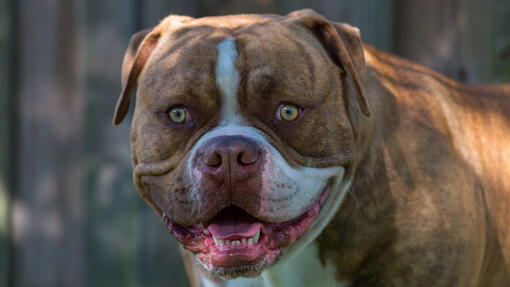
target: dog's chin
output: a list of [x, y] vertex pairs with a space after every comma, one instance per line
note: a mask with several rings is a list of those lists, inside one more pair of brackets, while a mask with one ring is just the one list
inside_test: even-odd
[[281, 258], [281, 254], [271, 261], [264, 265], [259, 262], [247, 263], [242, 265], [238, 265], [229, 267], [223, 266], [214, 266], [210, 269], [208, 271], [212, 274], [216, 275], [226, 280], [234, 279], [240, 277], [254, 277], [259, 276], [262, 271], [267, 267], [271, 266], [277, 262]]
[[239, 277], [256, 277], [266, 268], [274, 265], [297, 240], [305, 233], [315, 220], [323, 204], [328, 198], [331, 187], [330, 181], [323, 189], [320, 195], [305, 213], [289, 221], [276, 223], [267, 222], [254, 217], [238, 207], [230, 206], [222, 210], [207, 222], [190, 226], [183, 226], [173, 222], [167, 215], [162, 214], [168, 229], [185, 248], [194, 253], [206, 270], [225, 279], [231, 279]]
[[240, 277], [256, 277], [262, 272], [262, 268], [258, 267], [257, 264], [247, 264], [231, 267], [227, 267], [219, 266], [215, 267], [211, 270], [209, 272], [222, 278], [227, 280], [234, 279]]

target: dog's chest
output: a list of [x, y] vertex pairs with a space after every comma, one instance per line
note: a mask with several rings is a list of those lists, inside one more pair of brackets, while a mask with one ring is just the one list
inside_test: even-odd
[[260, 276], [253, 278], [242, 278], [226, 281], [220, 284], [211, 281], [203, 277], [202, 285], [205, 287], [218, 287], [222, 286], [229, 287], [263, 287], [286, 286], [304, 287], [307, 286], [336, 286], [349, 287], [349, 280], [337, 281], [335, 278], [335, 269], [329, 264], [323, 265], [320, 261], [318, 255], [318, 247], [316, 243], [312, 243], [302, 251], [266, 270]]

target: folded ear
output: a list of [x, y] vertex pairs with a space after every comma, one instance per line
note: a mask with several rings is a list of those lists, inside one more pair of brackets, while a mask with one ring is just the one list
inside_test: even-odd
[[131, 94], [136, 86], [138, 78], [149, 57], [161, 38], [163, 32], [170, 32], [172, 28], [176, 28], [195, 19], [191, 17], [175, 15], [170, 15], [161, 21], [161, 23], [152, 29], [143, 30], [133, 35], [130, 40], [129, 45], [124, 56], [122, 68], [122, 91], [116, 106], [113, 122], [114, 126], [120, 124], [129, 110]]
[[364, 80], [366, 67], [365, 64], [364, 53], [361, 39], [360, 30], [346, 23], [332, 22], [333, 25], [344, 42], [346, 48], [349, 52], [353, 63], [360, 79], [362, 81]]
[[153, 31], [153, 29], [146, 29], [148, 30], [143, 30], [133, 35], [130, 40], [129, 44], [124, 56], [122, 67], [122, 76], [121, 80], [122, 84], [122, 91], [116, 106], [114, 115], [113, 124], [117, 125], [121, 123], [128, 111], [130, 106], [131, 94], [136, 86], [137, 80], [147, 60], [157, 44], [161, 34], [160, 30]]
[[352, 81], [358, 95], [345, 95], [346, 105], [348, 108], [351, 100], [357, 101], [360, 109], [365, 116], [370, 116], [370, 112], [363, 88], [363, 82], [365, 74], [365, 65], [364, 54], [359, 29], [344, 23], [331, 22], [313, 10], [307, 9], [291, 12], [289, 15], [291, 21], [304, 26], [312, 31], [328, 52], [332, 60], [346, 72], [348, 78]]

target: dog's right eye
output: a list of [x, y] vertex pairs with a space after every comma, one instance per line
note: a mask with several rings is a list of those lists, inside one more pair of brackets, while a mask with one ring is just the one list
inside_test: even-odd
[[285, 104], [281, 104], [278, 110], [277, 114], [277, 118], [284, 121], [289, 122], [296, 120], [300, 116], [301, 112], [301, 108], [298, 106], [293, 104], [287, 103]]
[[181, 124], [186, 122], [188, 118], [188, 112], [186, 108], [181, 106], [182, 107], [176, 107], [169, 111], [169, 116], [172, 121], [178, 124]]

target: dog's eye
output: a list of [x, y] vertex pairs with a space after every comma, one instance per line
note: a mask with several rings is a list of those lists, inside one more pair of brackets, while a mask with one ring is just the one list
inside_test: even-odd
[[172, 121], [178, 124], [181, 124], [187, 121], [188, 115], [187, 109], [184, 107], [176, 107], [169, 111], [169, 116]]
[[293, 121], [297, 119], [301, 113], [301, 108], [298, 106], [291, 104], [286, 103], [288, 104], [281, 104], [278, 111], [277, 116], [280, 120], [287, 121]]

